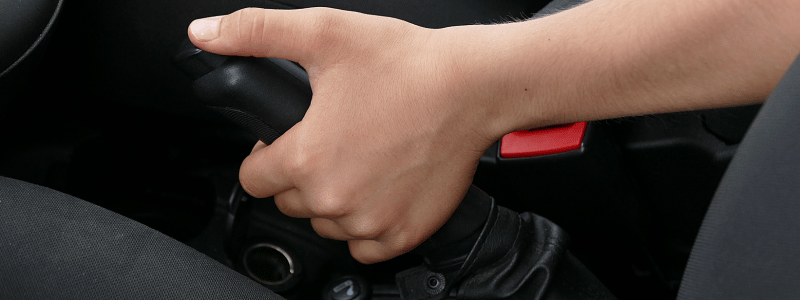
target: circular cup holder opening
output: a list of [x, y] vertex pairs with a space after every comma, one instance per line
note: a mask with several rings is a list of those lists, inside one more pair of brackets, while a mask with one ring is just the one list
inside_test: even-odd
[[293, 276], [295, 272], [294, 262], [289, 254], [283, 248], [267, 243], [260, 243], [251, 246], [244, 252], [243, 259], [244, 268], [250, 277], [265, 285], [275, 286], [283, 284], [289, 281]]

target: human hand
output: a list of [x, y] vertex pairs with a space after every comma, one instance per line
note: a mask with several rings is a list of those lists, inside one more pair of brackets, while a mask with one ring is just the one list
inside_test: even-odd
[[324, 237], [348, 241], [352, 256], [365, 264], [382, 261], [410, 251], [441, 227], [458, 205], [466, 192], [480, 156], [505, 130], [497, 121], [498, 111], [485, 104], [493, 96], [486, 87], [475, 86], [469, 76], [481, 76], [465, 69], [464, 60], [455, 59], [467, 48], [460, 45], [458, 34], [422, 28], [399, 20], [331, 9], [316, 8], [290, 11], [245, 9], [226, 16], [208, 18], [193, 22], [188, 33], [192, 42], [201, 49], [218, 54], [282, 58], [298, 62], [308, 71], [314, 96], [304, 119], [269, 146], [259, 142], [241, 166], [240, 180], [244, 189], [255, 197], [274, 197], [277, 206], [285, 214], [294, 217], [310, 218], [314, 230]]

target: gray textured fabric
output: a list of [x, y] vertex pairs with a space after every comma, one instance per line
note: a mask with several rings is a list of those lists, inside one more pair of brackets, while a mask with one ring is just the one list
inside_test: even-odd
[[187, 246], [139, 223], [79, 199], [42, 187], [15, 180], [0, 177], [0, 299], [282, 299], [267, 289]]
[[800, 187], [800, 58], [798, 58], [784, 76], [764, 105], [747, 133], [727, 171], [713, 199], [693, 248], [680, 290], [678, 299], [797, 299], [800, 295]]

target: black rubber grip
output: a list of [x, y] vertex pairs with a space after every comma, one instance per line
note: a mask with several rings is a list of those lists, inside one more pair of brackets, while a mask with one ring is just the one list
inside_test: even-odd
[[243, 128], [254, 134], [262, 141], [267, 144], [270, 144], [283, 134], [274, 129], [259, 118], [249, 113], [234, 108], [224, 107], [218, 107], [208, 106], [212, 109]]
[[306, 73], [302, 68], [291, 62], [272, 58], [230, 57], [217, 55], [199, 50], [186, 40], [175, 59], [175, 65], [194, 80], [193, 88], [195, 96], [203, 104], [243, 127], [264, 142], [270, 144], [302, 119], [310, 104], [312, 93]]
[[[310, 104], [312, 94], [307, 75], [303, 69], [289, 61], [274, 59], [235, 57], [225, 57], [201, 51], [186, 40], [175, 59], [176, 66], [194, 80], [194, 93], [201, 102], [257, 136], [268, 145], [302, 119]], [[437, 232], [414, 251], [424, 256], [427, 265], [433, 270], [457, 268], [471, 251], [482, 230], [493, 205], [493, 199], [473, 185], [467, 193], [463, 201], [451, 217]]]

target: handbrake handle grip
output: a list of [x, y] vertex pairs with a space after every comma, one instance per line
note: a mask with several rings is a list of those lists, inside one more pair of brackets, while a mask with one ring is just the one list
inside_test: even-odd
[[289, 61], [270, 58], [230, 57], [213, 54], [198, 49], [186, 39], [174, 59], [175, 65], [194, 81], [193, 93], [201, 103], [241, 126], [267, 144], [271, 144], [281, 135], [297, 123], [302, 120], [311, 102], [312, 93], [307, 75], [303, 69]]

